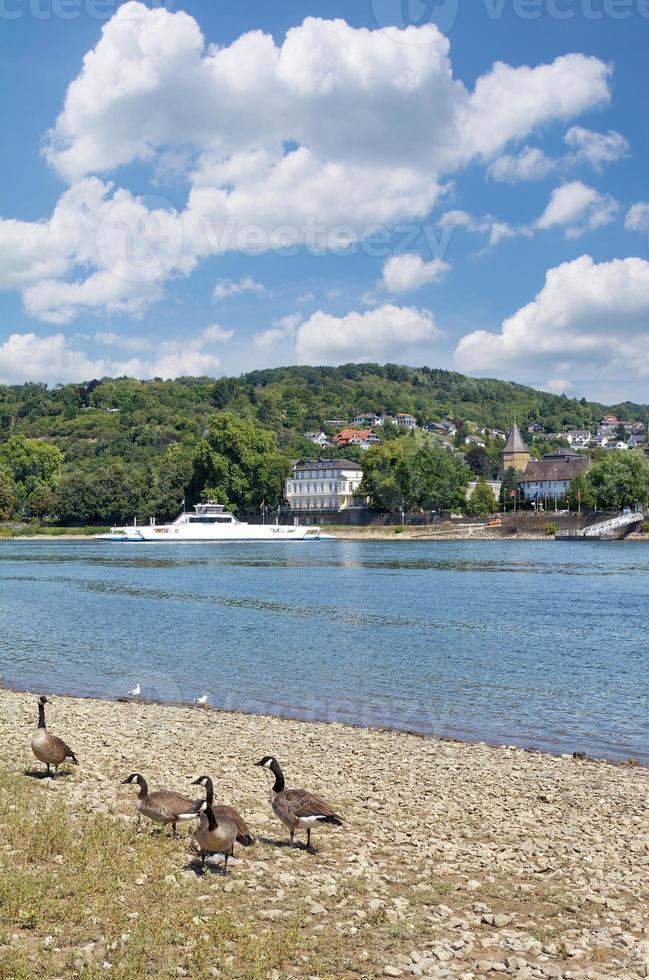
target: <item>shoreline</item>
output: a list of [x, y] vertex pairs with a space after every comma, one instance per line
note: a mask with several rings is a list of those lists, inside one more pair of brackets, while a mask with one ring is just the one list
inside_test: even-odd
[[[506, 974], [526, 979], [642, 978], [649, 972], [649, 894], [645, 886], [649, 848], [648, 773], [644, 767], [616, 766], [511, 748], [416, 737], [409, 734], [182, 707], [53, 696], [47, 711], [48, 728], [70, 743], [80, 761], [56, 779], [44, 778], [29, 749], [37, 718], [35, 695], [0, 689], [0, 816], [13, 844], [3, 851], [3, 871], [27, 887], [43, 878], [60, 881], [55, 922], [44, 911], [22, 918], [20, 898], [0, 935], [0, 957], [22, 956], [30, 966], [18, 975], [72, 976], [91, 966], [128, 976], [130, 936], [155, 916], [162, 966], [148, 975], [301, 977], [431, 977], [462, 980]], [[129, 773], [138, 771], [149, 779], [151, 788], [191, 793], [190, 782], [202, 773], [214, 776], [219, 801], [233, 805], [244, 815], [257, 842], [251, 848], [238, 848], [227, 879], [214, 872], [202, 876], [191, 859], [190, 827], [162, 841], [147, 822], [136, 832], [133, 788], [119, 785]], [[343, 827], [317, 829], [315, 854], [286, 847], [286, 832], [269, 807], [267, 778], [253, 763], [267, 753], [279, 758], [290, 786], [303, 786], [325, 798], [343, 817]], [[195, 939], [225, 920], [236, 922], [235, 939], [199, 962]], [[84, 910], [93, 901], [92, 874], [114, 875], [119, 853], [119, 900], [93, 904], [94, 917]], [[248, 934], [253, 945], [276, 938], [280, 948], [273, 966], [257, 974], [250, 968]], [[44, 809], [59, 830], [51, 848], [42, 845], [41, 822]]]
[[[133, 698], [91, 694], [85, 695], [66, 692], [51, 692], [51, 696], [68, 700], [101, 705], [141, 705], [171, 711], [195, 711], [208, 716], [246, 718], [269, 721], [274, 720], [288, 724], [324, 726], [338, 726], [348, 731], [403, 736], [421, 740], [468, 747], [481, 746], [495, 750], [513, 750], [534, 756], [541, 755], [556, 759], [571, 759], [578, 758], [592, 763], [616, 767], [630, 767], [649, 770], [649, 763], [630, 757], [614, 759], [605, 756], [591, 755], [577, 748], [570, 752], [521, 744], [516, 741], [500, 742], [478, 737], [470, 738], [460, 735], [449, 735], [436, 732], [426, 732], [389, 725], [372, 725], [316, 717], [306, 718], [290, 714], [250, 711], [239, 708], [224, 708], [210, 704], [198, 706], [191, 702], [172, 702], [155, 700], [141, 697]], [[21, 696], [38, 697], [40, 692], [4, 684], [0, 679], [0, 691]]]
[[[383, 529], [366, 530], [362, 528], [350, 528], [348, 532], [338, 529], [329, 533], [326, 526], [322, 529], [330, 536], [323, 540], [334, 541], [375, 541], [387, 543], [407, 541], [413, 544], [454, 541], [461, 541], [542, 542], [555, 541], [554, 536], [541, 533], [498, 534], [497, 532], [477, 530], [428, 532], [413, 530], [395, 534], [393, 530]], [[18, 534], [0, 536], [0, 545], [4, 541], [48, 541], [52, 543], [59, 541], [77, 541], [81, 543], [101, 540], [97, 534]], [[626, 542], [637, 544], [649, 544], [649, 534], [632, 534], [618, 541], [592, 542], [598, 544], [620, 544]], [[201, 545], [210, 544], [247, 544], [253, 542], [196, 542]], [[119, 541], [106, 541], [106, 545], [120, 545], [124, 543]], [[160, 544], [169, 544], [174, 542], [156, 542]], [[292, 542], [300, 545], [306, 542]], [[183, 545], [192, 542], [182, 542]]]

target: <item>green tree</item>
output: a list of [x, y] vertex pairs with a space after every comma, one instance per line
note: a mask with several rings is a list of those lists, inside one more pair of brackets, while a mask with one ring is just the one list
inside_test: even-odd
[[222, 501], [241, 507], [259, 508], [263, 503], [272, 508], [277, 507], [283, 496], [283, 482], [290, 473], [290, 459], [279, 451], [275, 434], [227, 412], [211, 417], [207, 434], [200, 444], [196, 454], [193, 487], [200, 493], [206, 486], [220, 492]]
[[17, 487], [19, 495], [28, 495], [38, 484], [44, 484], [53, 489], [58, 481], [64, 454], [54, 445], [41, 439], [29, 439], [22, 435], [15, 435], [0, 445], [0, 462], [10, 472]]
[[476, 476], [483, 476], [487, 478], [494, 477], [498, 464], [485, 448], [475, 445], [471, 445], [467, 450], [465, 454], [465, 460], [471, 471]]
[[521, 476], [515, 468], [509, 467], [505, 472], [502, 479], [500, 495], [501, 503], [504, 509], [510, 506], [515, 499], [515, 495], [518, 491], [518, 482]]
[[41, 520], [49, 516], [55, 511], [57, 503], [57, 495], [46, 483], [41, 483], [36, 485], [27, 498], [25, 505], [25, 512], [28, 517], [32, 518], [36, 518]]
[[455, 454], [445, 449], [423, 450], [416, 452], [415, 465], [418, 476], [417, 504], [425, 510], [444, 510], [461, 509], [465, 506], [466, 490], [471, 474], [469, 470]]
[[403, 507], [408, 510], [415, 504], [416, 492], [413, 482], [413, 463], [414, 449], [412, 443], [403, 439], [386, 441], [371, 447], [364, 456], [363, 465], [364, 476], [358, 494], [368, 497], [371, 505], [374, 509], [395, 512]]
[[397, 512], [402, 506], [407, 510], [417, 507], [427, 510], [442, 510], [463, 506], [465, 492], [471, 473], [456, 456], [448, 450], [419, 448], [416, 442], [410, 439], [399, 439], [373, 446], [366, 454], [363, 461], [364, 478], [359, 492], [368, 496], [373, 508]]
[[92, 478], [87, 472], [76, 470], [63, 477], [58, 487], [55, 514], [56, 519], [62, 524], [84, 526], [91, 522], [96, 512], [94, 486]]
[[487, 482], [484, 476], [480, 476], [469, 498], [468, 505], [471, 513], [480, 516], [485, 516], [494, 513], [497, 509], [497, 503], [492, 489]]
[[571, 509], [587, 512], [593, 510], [595, 506], [595, 496], [585, 473], [578, 473], [571, 482], [566, 497], [566, 501]]
[[619, 509], [639, 503], [646, 504], [649, 482], [649, 462], [642, 451], [638, 450], [610, 452], [592, 466], [586, 477], [587, 484], [592, 492], [598, 507]]
[[10, 474], [6, 470], [0, 469], [0, 520], [5, 521], [10, 519], [16, 505], [15, 487]]

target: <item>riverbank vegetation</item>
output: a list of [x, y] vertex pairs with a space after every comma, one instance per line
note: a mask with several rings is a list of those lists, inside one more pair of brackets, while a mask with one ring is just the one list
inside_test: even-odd
[[[65, 525], [110, 524], [133, 518], [173, 518], [186, 498], [191, 503], [207, 492], [234, 509], [274, 509], [279, 502], [282, 482], [293, 458], [316, 455], [361, 458], [358, 448], [315, 447], [303, 434], [320, 426], [333, 433], [326, 420], [350, 420], [359, 412], [411, 413], [422, 423], [451, 417], [460, 424], [453, 446], [464, 458], [432, 452], [422, 473], [413, 478], [412, 459], [424, 462], [423, 448], [435, 448], [431, 438], [425, 444], [421, 433], [413, 439], [393, 426], [377, 428], [381, 444], [373, 457], [363, 457], [373, 471], [370, 493], [377, 506], [387, 499], [400, 508], [402, 499], [430, 509], [456, 506], [470, 476], [495, 476], [501, 443], [485, 435], [485, 446], [465, 446], [465, 434], [485, 426], [506, 430], [515, 418], [521, 426], [538, 421], [546, 431], [560, 432], [568, 425], [587, 427], [608, 411], [649, 422], [649, 406], [627, 404], [610, 407], [538, 391], [508, 382], [474, 379], [446, 371], [385, 365], [356, 364], [335, 368], [294, 367], [252, 372], [239, 378], [159, 380], [106, 379], [48, 389], [46, 385], [0, 386], [0, 521], [17, 516], [31, 520], [50, 519]], [[395, 479], [376, 477], [381, 459], [401, 460]]]

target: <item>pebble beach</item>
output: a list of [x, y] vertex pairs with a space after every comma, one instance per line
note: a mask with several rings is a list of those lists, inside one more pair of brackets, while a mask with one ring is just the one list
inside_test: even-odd
[[[397, 977], [477, 978], [508, 975], [524, 978], [632, 978], [649, 976], [649, 845], [648, 772], [644, 767], [548, 755], [516, 748], [427, 739], [408, 734], [134, 702], [124, 703], [55, 697], [48, 712], [48, 728], [71, 744], [81, 764], [57, 779], [38, 778], [29, 742], [37, 720], [35, 695], [0, 690], [0, 769], [26, 785], [36, 811], [64, 810], [73, 821], [90, 814], [131, 826], [135, 814], [133, 792], [118, 783], [133, 771], [143, 772], [152, 786], [192, 794], [188, 781], [206, 773], [214, 777], [217, 801], [233, 804], [246, 818], [258, 843], [239, 851], [227, 879], [216, 872], [200, 877], [191, 863], [191, 830], [165, 843], [165, 874], [210, 916], [243, 904], [259, 936], [290, 927], [304, 952], [259, 974], [237, 966], [237, 952], [200, 975], [212, 976]], [[253, 762], [268, 752], [281, 760], [289, 786], [302, 786], [326, 798], [343, 815], [344, 828], [320, 828], [313, 836], [318, 853], [285, 847], [286, 834], [269, 809], [267, 780]], [[2, 915], [0, 950], [22, 949], [45, 976], [57, 976], [55, 950], [81, 974], [93, 962], [112, 970], [109, 937], [101, 934], [66, 939], [38, 936]], [[0, 864], [7, 868], [18, 849], [3, 843], [2, 822], [9, 819], [10, 805], [0, 819]], [[199, 975], [177, 966], [168, 975]], [[40, 959], [42, 943], [49, 951], [45, 969]]]

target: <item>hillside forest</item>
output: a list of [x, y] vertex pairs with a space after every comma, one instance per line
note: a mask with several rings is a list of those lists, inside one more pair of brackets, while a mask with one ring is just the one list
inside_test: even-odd
[[[485, 447], [466, 447], [463, 435], [487, 427], [506, 430], [515, 419], [522, 429], [537, 421], [547, 433], [592, 426], [606, 413], [649, 423], [649, 406], [629, 403], [612, 406], [572, 399], [497, 380], [476, 379], [441, 370], [393, 365], [351, 364], [336, 368], [290, 367], [257, 371], [235, 378], [138, 381], [128, 378], [94, 380], [85, 384], [0, 386], [0, 519], [46, 518], [68, 525], [109, 524], [139, 518], [173, 519], [185, 499], [188, 505], [207, 495], [242, 513], [276, 509], [282, 501], [282, 485], [293, 459], [343, 456], [364, 461], [367, 491], [374, 507], [390, 509], [404, 503], [413, 508], [434, 509], [461, 505], [469, 478], [495, 476], [502, 440], [485, 438]], [[360, 412], [413, 414], [420, 424], [451, 418], [459, 426], [453, 453], [422, 432], [407, 434], [390, 425], [377, 430], [381, 442], [364, 454], [356, 448], [316, 447], [304, 434], [320, 428], [332, 435], [326, 420], [350, 420]], [[529, 447], [540, 455], [553, 445], [545, 442]]]

